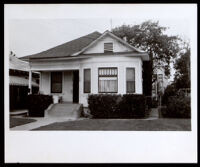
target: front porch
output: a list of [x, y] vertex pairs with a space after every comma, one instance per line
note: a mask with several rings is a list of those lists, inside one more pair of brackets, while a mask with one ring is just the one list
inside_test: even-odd
[[[66, 102], [75, 103], [79, 103], [79, 70], [77, 69], [73, 69], [75, 70], [68, 70], [40, 71], [40, 79], [39, 92], [40, 94], [51, 95], [55, 98], [56, 96], [58, 100], [59, 98], [59, 102]], [[30, 84], [31, 83], [32, 77], [32, 71], [29, 71], [29, 82]], [[29, 90], [29, 94], [32, 94], [32, 87], [29, 83]]]

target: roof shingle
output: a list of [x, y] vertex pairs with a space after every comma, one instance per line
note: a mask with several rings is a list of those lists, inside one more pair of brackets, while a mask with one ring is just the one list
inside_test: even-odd
[[72, 54], [77, 52], [81, 50], [87, 46], [95, 40], [102, 35], [102, 34], [96, 31], [92, 33], [87, 35], [65, 43], [55, 47], [39, 53], [27, 56], [21, 57], [22, 59], [31, 58], [44, 58], [61, 57], [66, 57], [72, 55]]

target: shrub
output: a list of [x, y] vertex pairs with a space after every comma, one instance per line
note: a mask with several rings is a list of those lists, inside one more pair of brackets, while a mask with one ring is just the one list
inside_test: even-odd
[[53, 99], [52, 96], [48, 95], [28, 95], [28, 104], [29, 116], [40, 117], [44, 117], [44, 113], [45, 109], [47, 109], [50, 104], [53, 103]]
[[165, 113], [162, 113], [163, 117], [176, 118], [191, 118], [191, 110], [190, 97], [181, 97], [178, 96], [174, 97], [170, 97], [168, 101], [167, 108]]
[[123, 95], [122, 100], [119, 105], [120, 115], [120, 117], [125, 118], [144, 118], [146, 115], [146, 111], [145, 96], [143, 95], [128, 94], [124, 94], [126, 95]]
[[119, 110], [118, 105], [118, 104], [121, 99], [121, 95], [103, 94], [93, 94], [88, 96], [88, 102], [90, 113], [93, 117], [94, 118], [116, 118], [118, 115]]
[[165, 104], [165, 106], [168, 102], [169, 97], [174, 96], [175, 96], [177, 91], [176, 91], [175, 87], [171, 84], [172, 85], [168, 85], [164, 92], [163, 96], [162, 97], [162, 104]]
[[121, 96], [121, 95], [101, 94], [92, 94], [94, 95], [89, 95], [88, 100], [88, 102], [90, 113], [93, 117], [94, 118], [142, 118], [146, 116], [146, 115], [145, 106], [146, 108], [145, 101], [145, 96], [141, 95], [126, 94], [126, 95]]

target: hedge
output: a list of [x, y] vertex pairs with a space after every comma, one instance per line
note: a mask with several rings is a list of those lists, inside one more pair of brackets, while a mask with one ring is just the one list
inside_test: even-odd
[[163, 113], [161, 113], [163, 117], [168, 118], [191, 118], [191, 110], [190, 97], [174, 96], [176, 97], [170, 97], [168, 100], [167, 106], [166, 110], [160, 111]]
[[143, 95], [137, 95], [129, 94], [125, 94], [124, 96], [123, 94], [122, 100], [119, 105], [121, 117], [124, 118], [144, 118], [146, 115], [146, 103], [145, 96]]
[[127, 94], [122, 96], [123, 95], [109, 94], [90, 94], [88, 98], [88, 107], [90, 111], [90, 113], [93, 117], [94, 118], [142, 118], [146, 117], [147, 114], [145, 109], [146, 107], [146, 100], [144, 95]]
[[94, 118], [114, 118], [118, 117], [119, 109], [119, 105], [118, 107], [120, 100], [121, 102], [121, 95], [117, 95], [107, 94], [108, 95], [102, 94], [91, 94], [93, 95], [89, 95], [88, 100], [88, 107], [90, 111], [90, 113], [93, 117]]
[[28, 104], [29, 116], [38, 117], [44, 117], [44, 112], [48, 107], [52, 102], [53, 104], [53, 100], [52, 96], [48, 95], [28, 95]]

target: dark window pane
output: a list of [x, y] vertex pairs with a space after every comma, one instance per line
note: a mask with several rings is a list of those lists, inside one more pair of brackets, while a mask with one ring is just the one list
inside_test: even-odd
[[51, 93], [62, 93], [62, 72], [52, 72], [51, 75]]
[[84, 69], [84, 93], [90, 93], [91, 87], [91, 70], [89, 69]]
[[126, 87], [127, 87], [126, 90], [127, 88], [127, 93], [135, 93], [135, 68], [127, 68], [126, 73], [126, 84], [127, 82]]

